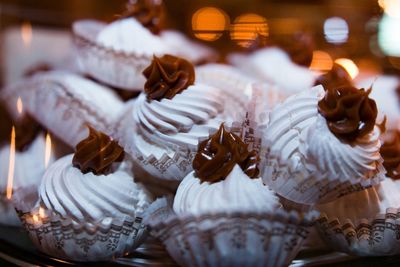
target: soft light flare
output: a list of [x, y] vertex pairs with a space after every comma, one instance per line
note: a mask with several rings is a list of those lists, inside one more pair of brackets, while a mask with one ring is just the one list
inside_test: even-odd
[[343, 43], [347, 42], [349, 34], [349, 28], [347, 23], [343, 18], [337, 17], [332, 17], [327, 19], [324, 23], [324, 32], [326, 41], [330, 43], [337, 44], [343, 44]]
[[28, 22], [24, 22], [21, 27], [21, 35], [23, 42], [26, 47], [29, 47], [31, 43], [32, 39], [32, 25]]
[[45, 168], [47, 168], [51, 157], [52, 149], [52, 142], [51, 137], [49, 133], [46, 134], [45, 147], [45, 156], [44, 160], [45, 164]]
[[15, 128], [13, 125], [11, 134], [10, 153], [9, 160], [8, 177], [7, 182], [6, 197], [7, 199], [11, 199], [13, 190], [14, 170], [15, 164]]
[[230, 22], [228, 15], [222, 10], [218, 8], [212, 7], [205, 7], [198, 10], [193, 14], [192, 19], [192, 29], [196, 38], [207, 41], [214, 41], [220, 38], [225, 30], [226, 30]]
[[231, 39], [239, 45], [243, 47], [250, 47], [255, 39], [258, 37], [263, 37], [265, 38], [269, 36], [269, 29], [266, 18], [256, 14], [250, 13], [246, 14], [240, 16], [236, 18], [231, 28], [230, 33]]
[[41, 218], [45, 218], [45, 211], [43, 207], [40, 207], [38, 213], [39, 217]]
[[357, 66], [351, 59], [344, 58], [340, 58], [335, 60], [335, 63], [341, 65], [348, 73], [351, 77], [353, 79], [359, 74], [359, 70]]
[[333, 61], [330, 55], [326, 52], [318, 50], [314, 51], [313, 52], [313, 56], [312, 61], [309, 68], [315, 71], [326, 72], [332, 69], [333, 65]]
[[17, 110], [19, 114], [22, 114], [23, 110], [23, 103], [20, 97], [18, 97], [17, 102]]
[[400, 18], [400, 1], [398, 0], [379, 0], [378, 3], [380, 6], [388, 16]]

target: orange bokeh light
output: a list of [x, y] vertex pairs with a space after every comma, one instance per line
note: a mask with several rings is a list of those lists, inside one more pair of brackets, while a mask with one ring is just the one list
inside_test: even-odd
[[351, 59], [344, 58], [340, 58], [335, 60], [335, 63], [341, 65], [347, 72], [351, 77], [353, 79], [359, 74], [359, 70], [357, 66]]
[[326, 52], [318, 50], [314, 51], [313, 52], [313, 56], [312, 61], [309, 68], [315, 71], [326, 72], [332, 69], [333, 65], [333, 61], [330, 55]]
[[269, 29], [266, 18], [256, 14], [250, 13], [242, 15], [236, 18], [230, 30], [231, 39], [239, 45], [243, 47], [247, 47], [251, 46], [254, 40], [260, 36], [263, 37], [267, 37], [269, 34]]
[[198, 10], [193, 14], [192, 19], [192, 29], [196, 38], [207, 41], [214, 41], [220, 38], [225, 30], [227, 29], [230, 22], [228, 15], [222, 10], [218, 8], [212, 7], [205, 7]]

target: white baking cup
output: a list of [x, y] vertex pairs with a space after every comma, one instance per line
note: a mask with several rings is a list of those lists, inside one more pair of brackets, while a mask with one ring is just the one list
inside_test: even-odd
[[[22, 81], [7, 87], [3, 89], [0, 95], [12, 109], [16, 104], [20, 96], [24, 109], [41, 124], [67, 144], [73, 147], [86, 137], [88, 133], [87, 124], [98, 130], [110, 134], [112, 131], [112, 127], [123, 108], [123, 102], [111, 91], [107, 88], [75, 75], [61, 72], [47, 72]], [[73, 81], [81, 81], [90, 86], [82, 87]], [[77, 80], [70, 81], [70, 77]]]
[[48, 255], [64, 259], [79, 261], [102, 261], [111, 260], [124, 255], [132, 251], [144, 241], [147, 235], [147, 231], [146, 227], [142, 221], [142, 216], [119, 218], [106, 218], [97, 223], [79, 223], [68, 218], [63, 218], [53, 212], [40, 208], [39, 205], [34, 203], [36, 198], [35, 193], [22, 190], [14, 193], [14, 204], [20, 219], [30, 238], [38, 250]]
[[307, 236], [309, 227], [316, 215], [314, 211], [303, 216], [296, 212], [286, 212], [280, 209], [273, 213], [256, 213], [246, 212], [210, 214], [196, 217], [191, 215], [179, 216], [172, 211], [171, 201], [164, 198], [156, 201], [149, 210], [149, 216], [145, 218], [145, 222], [150, 226], [151, 234], [160, 239], [173, 259], [182, 266], [253, 266], [287, 266], [296, 255], [303, 241]]
[[99, 44], [96, 39], [101, 30], [105, 28], [107, 24], [94, 20], [81, 20], [74, 23], [72, 28], [73, 30], [74, 42], [78, 56], [78, 60], [82, 71], [87, 74], [102, 82], [121, 89], [137, 91], [143, 90], [145, 79], [141, 72], [152, 62], [152, 56], [142, 54], [128, 53], [121, 51], [117, 51]]

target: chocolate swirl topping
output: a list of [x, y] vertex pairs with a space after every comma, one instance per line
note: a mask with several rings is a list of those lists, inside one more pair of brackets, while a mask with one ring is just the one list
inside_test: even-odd
[[101, 132], [97, 131], [91, 127], [89, 127], [89, 136], [85, 139], [80, 142], [76, 147], [76, 151], [72, 161], [74, 167], [78, 168], [84, 173], [92, 172], [96, 175], [101, 175], [109, 173], [113, 163], [122, 161], [124, 157], [124, 151], [122, 147], [118, 145], [118, 143], [105, 134]]
[[330, 71], [318, 77], [315, 83], [315, 85], [321, 85], [323, 86], [325, 90], [343, 86], [352, 86], [352, 81], [351, 77], [345, 69], [340, 65], [335, 63]]
[[193, 162], [193, 168], [197, 177], [203, 182], [215, 183], [224, 180], [228, 175], [237, 163], [250, 178], [257, 178], [259, 175], [259, 170], [257, 166], [259, 159], [256, 151], [248, 151], [248, 146], [239, 137], [232, 133], [226, 131], [223, 124], [222, 124], [217, 132], [207, 140], [204, 141], [199, 144], [198, 151]]
[[15, 130], [15, 147], [17, 151], [21, 152], [25, 151], [36, 138], [43, 129], [34, 119], [27, 114], [22, 115], [22, 118], [15, 122], [7, 110], [5, 106], [0, 103], [0, 116], [2, 120], [0, 124], [0, 147], [11, 143], [11, 135], [13, 125]]
[[161, 30], [162, 19], [163, 15], [164, 8], [162, 0], [131, 0], [127, 5], [127, 11], [121, 16], [124, 18], [133, 17], [140, 22], [140, 23], [154, 34], [158, 34]]
[[400, 179], [400, 133], [399, 131], [395, 131], [393, 132], [389, 132], [388, 135], [392, 135], [388, 140], [384, 142], [380, 149], [380, 153], [384, 160], [383, 164], [387, 172], [387, 176], [391, 177], [393, 179]]
[[375, 101], [369, 98], [368, 96], [371, 90], [358, 89], [350, 86], [335, 88], [335, 89], [329, 87], [325, 94], [325, 97], [318, 102], [318, 108], [319, 112], [327, 121], [329, 129], [337, 137], [345, 141], [353, 141], [358, 138], [366, 135], [372, 131], [375, 125], [377, 114], [377, 107]]
[[191, 63], [181, 58], [169, 55], [164, 55], [163, 57], [159, 58], [155, 56], [150, 66], [143, 71], [143, 75], [147, 78], [147, 80], [144, 86], [144, 90], [147, 95], [148, 100], [157, 100], [159, 101], [164, 98], [171, 99], [176, 95], [180, 93], [194, 83], [195, 77], [194, 67]]

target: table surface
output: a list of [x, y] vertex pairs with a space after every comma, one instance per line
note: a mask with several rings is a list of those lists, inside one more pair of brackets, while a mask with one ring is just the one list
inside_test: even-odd
[[[39, 266], [125, 266], [148, 267], [168, 267], [177, 266], [162, 247], [162, 245], [153, 241], [143, 245], [127, 258], [118, 259], [114, 262], [78, 263], [52, 258], [37, 251], [22, 228], [0, 226], [0, 266], [12, 266], [12, 264], [22, 266], [34, 265]], [[314, 266], [330, 266], [334, 267], [345, 266], [357, 267], [374, 266], [400, 266], [400, 256], [386, 257], [362, 258], [352, 257], [342, 253], [331, 252], [324, 250], [314, 250], [306, 249], [301, 251], [295, 260], [291, 263], [290, 267], [296, 267], [305, 266], [309, 267]]]

